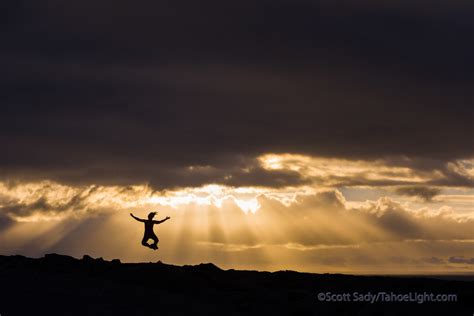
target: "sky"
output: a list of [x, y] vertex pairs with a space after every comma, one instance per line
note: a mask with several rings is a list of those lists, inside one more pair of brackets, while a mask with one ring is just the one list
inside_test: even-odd
[[[37, 257], [54, 252], [80, 257], [85, 254], [128, 262], [157, 261], [180, 265], [212, 262], [223, 268], [353, 273], [474, 273], [474, 44], [474, 3], [462, 0], [362, 1], [323, 0], [223, 1], [119, 1], [101, 0], [41, 1], [21, 0], [1, 4], [0, 98], [0, 254], [18, 254]], [[158, 211], [157, 219], [171, 216], [171, 220], [154, 228], [160, 239], [160, 250], [153, 251], [140, 245], [144, 227], [129, 216], [130, 211], [144, 219], [150, 211]]]

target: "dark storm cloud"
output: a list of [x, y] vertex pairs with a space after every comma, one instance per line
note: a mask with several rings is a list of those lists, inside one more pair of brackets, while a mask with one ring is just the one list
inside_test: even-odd
[[441, 190], [438, 188], [429, 187], [421, 186], [407, 186], [405, 187], [400, 187], [395, 190], [396, 193], [401, 195], [412, 196], [418, 197], [426, 201], [431, 201], [435, 196], [440, 194]]
[[1, 90], [0, 143], [0, 177], [51, 178], [65, 182], [129, 183], [148, 182], [159, 188], [216, 182], [234, 185], [257, 185], [280, 186], [304, 183], [308, 180], [293, 172], [270, 171], [260, 168], [254, 157], [267, 152], [291, 152], [323, 156], [368, 159], [394, 157], [430, 159], [443, 166], [449, 160], [473, 156], [473, 117], [474, 45], [471, 40], [474, 34], [473, 5], [465, 2], [439, 3], [443, 10], [425, 8], [425, 2], [377, 4], [367, 1], [356, 3], [320, 1], [250, 1], [225, 2], [203, 1], [118, 2], [106, 1], [16, 1], [12, 4], [2, 4]]
[[426, 258], [421, 258], [421, 261], [431, 264], [444, 264], [447, 262], [444, 259], [436, 257], [430, 257]]
[[474, 258], [470, 258], [458, 257], [450, 257], [448, 261], [451, 263], [460, 264], [474, 264]]
[[16, 222], [9, 217], [3, 214], [0, 214], [0, 229], [5, 230], [9, 227], [16, 223]]

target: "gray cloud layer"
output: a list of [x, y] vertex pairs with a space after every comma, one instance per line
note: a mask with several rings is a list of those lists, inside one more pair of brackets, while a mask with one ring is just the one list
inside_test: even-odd
[[[443, 10], [428, 9], [425, 2], [376, 4], [371, 1], [333, 4], [328, 1], [256, 1], [220, 2], [211, 0], [135, 3], [128, 1], [25, 1], [3, 5], [4, 22], [0, 28], [3, 40], [0, 63], [3, 68], [0, 125], [0, 177], [52, 178], [63, 182], [118, 184], [148, 182], [158, 188], [218, 182], [233, 185], [257, 185], [284, 186], [307, 181], [294, 172], [263, 170], [254, 158], [265, 152], [291, 152], [322, 156], [371, 159], [409, 156], [442, 167], [448, 161], [474, 155], [472, 102], [474, 77], [472, 3], [439, 3]], [[190, 172], [189, 166], [203, 167]]]
[[420, 197], [426, 201], [431, 201], [435, 196], [440, 194], [441, 190], [437, 188], [426, 187], [422, 186], [408, 186], [404, 187], [401, 187], [396, 189], [396, 193], [403, 195]]
[[458, 257], [450, 257], [449, 260], [450, 263], [463, 264], [474, 264], [474, 258], [470, 258]]

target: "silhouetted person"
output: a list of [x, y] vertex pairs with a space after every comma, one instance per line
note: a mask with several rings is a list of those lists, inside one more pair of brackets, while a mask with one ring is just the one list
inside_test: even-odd
[[[148, 220], [138, 218], [131, 213], [130, 214], [134, 219], [145, 224], [145, 227], [144, 236], [142, 240], [142, 245], [150, 248], [155, 250], [158, 249], [158, 248], [157, 243], [158, 245], [159, 240], [155, 233], [154, 234], [153, 228], [154, 224], [160, 224], [171, 218], [169, 216], [164, 219], [159, 221], [153, 220], [153, 218], [156, 214], [156, 212], [150, 212], [148, 215]], [[148, 244], [148, 239], [152, 239], [154, 243], [152, 244]]]

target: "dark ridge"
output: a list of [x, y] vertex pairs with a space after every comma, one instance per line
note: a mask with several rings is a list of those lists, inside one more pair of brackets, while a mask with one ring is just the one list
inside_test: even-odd
[[220, 268], [212, 263], [202, 263], [196, 266], [188, 265], [184, 265], [183, 268], [192, 270], [203, 271], [213, 272], [222, 271]]
[[[167, 264], [160, 261], [153, 263], [122, 263], [117, 259], [109, 261], [84, 255], [82, 259], [56, 254], [48, 254], [41, 258], [35, 259], [22, 256], [0, 256], [0, 315], [8, 315], [209, 315], [380, 315], [471, 315], [474, 310], [474, 280], [467, 278], [463, 280], [453, 280], [424, 277], [360, 276], [337, 274], [315, 274], [290, 271], [269, 272], [224, 270], [211, 263], [180, 266]], [[355, 302], [353, 298], [354, 292], [375, 294], [379, 292], [402, 294], [416, 293], [457, 294], [457, 302], [406, 302], [402, 303], [388, 302]], [[320, 302], [317, 295], [322, 292], [336, 294], [350, 293], [351, 301], [335, 302]]]

